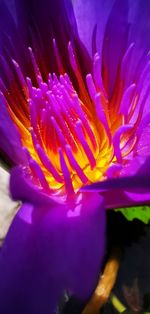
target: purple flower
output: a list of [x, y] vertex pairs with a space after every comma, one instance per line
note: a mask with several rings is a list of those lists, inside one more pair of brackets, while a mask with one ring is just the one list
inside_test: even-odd
[[10, 190], [13, 198], [23, 203], [11, 226], [0, 254], [0, 311], [4, 314], [14, 313], [39, 314], [54, 313], [64, 290], [85, 301], [89, 297], [97, 282], [104, 254], [105, 240], [105, 209], [136, 204], [147, 204], [150, 200], [150, 176], [149, 128], [150, 120], [149, 103], [150, 99], [149, 84], [150, 73], [149, 52], [149, 22], [150, 6], [149, 2], [120, 0], [90, 1], [73, 1], [73, 5], [69, 0], [41, 1], [21, 1], [17, 0], [11, 3], [1, 1], [0, 8], [1, 77], [0, 86], [1, 91], [0, 102], [0, 145], [2, 158], [6, 158], [11, 168]]

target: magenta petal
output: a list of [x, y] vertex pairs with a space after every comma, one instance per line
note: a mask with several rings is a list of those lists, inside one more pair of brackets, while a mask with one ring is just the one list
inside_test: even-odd
[[7, 314], [17, 313], [26, 314], [43, 314], [55, 313], [57, 303], [65, 290], [79, 298], [84, 299], [88, 298], [97, 283], [104, 253], [105, 235], [105, 211], [103, 205], [102, 199], [97, 193], [93, 194], [79, 194], [81, 199], [78, 205], [73, 211], [64, 205], [56, 205], [55, 207], [41, 206], [36, 206], [25, 203], [18, 213], [11, 226], [0, 254], [0, 313]]

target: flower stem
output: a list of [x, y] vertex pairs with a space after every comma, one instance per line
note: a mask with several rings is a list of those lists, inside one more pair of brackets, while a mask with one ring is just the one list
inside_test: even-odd
[[95, 290], [88, 303], [82, 312], [82, 314], [98, 314], [103, 305], [106, 303], [110, 295], [112, 289], [115, 283], [117, 276], [120, 263], [120, 250], [115, 248], [112, 252], [107, 262], [102, 275]]

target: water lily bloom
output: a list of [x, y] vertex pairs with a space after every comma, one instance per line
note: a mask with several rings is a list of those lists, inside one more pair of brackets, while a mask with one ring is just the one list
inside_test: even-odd
[[150, 154], [149, 150], [150, 118], [149, 104], [150, 98], [149, 25], [150, 4], [148, 2], [119, 0], [93, 1], [75, 1], [63, 0], [23, 1], [15, 0], [14, 2], [0, 1], [0, 38], [1, 48], [0, 67], [1, 71], [0, 90], [0, 143], [1, 155], [12, 168], [10, 182], [10, 190], [13, 198], [23, 202], [9, 230], [0, 254], [0, 312], [4, 314], [14, 313], [29, 314], [42, 314], [55, 313], [57, 305], [65, 291], [83, 300], [88, 298], [96, 285], [101, 267], [105, 248], [105, 209], [136, 204], [147, 204], [150, 200]]

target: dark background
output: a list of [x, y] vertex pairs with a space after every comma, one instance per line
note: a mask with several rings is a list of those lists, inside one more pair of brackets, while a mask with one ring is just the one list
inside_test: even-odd
[[[145, 225], [141, 222], [135, 218], [132, 222], [126, 220], [121, 213], [112, 211], [107, 212], [107, 254], [105, 259], [106, 261], [113, 249], [117, 247], [121, 252], [121, 261], [116, 283], [112, 291], [117, 297], [126, 307], [129, 313], [139, 313], [139, 309], [141, 308], [141, 312], [144, 312], [150, 310], [150, 225]], [[67, 297], [64, 298], [60, 307], [59, 313], [64, 314], [80, 314], [83, 308], [84, 308], [84, 304], [80, 300], [76, 300], [72, 298], [67, 302], [66, 301]], [[102, 314], [113, 314], [118, 313], [114, 308], [109, 299], [107, 303], [100, 312]], [[129, 292], [130, 296], [126, 293]]]

